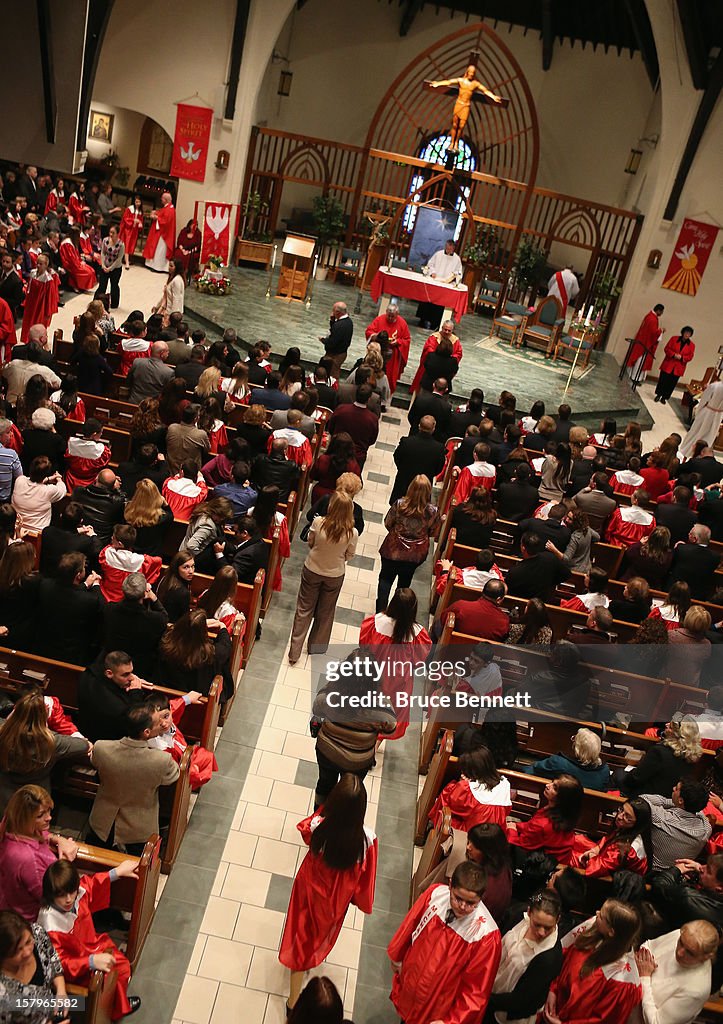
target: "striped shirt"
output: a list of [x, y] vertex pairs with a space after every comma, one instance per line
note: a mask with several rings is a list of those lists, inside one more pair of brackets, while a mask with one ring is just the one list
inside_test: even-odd
[[14, 481], [23, 474], [22, 467], [17, 452], [0, 444], [0, 501], [8, 502], [12, 492]]
[[651, 828], [651, 835], [653, 850], [653, 870], [657, 871], [673, 866], [678, 859], [696, 859], [712, 832], [712, 827], [702, 812], [692, 813], [674, 805], [671, 799], [651, 794], [643, 794], [642, 798], [650, 805], [652, 819]]

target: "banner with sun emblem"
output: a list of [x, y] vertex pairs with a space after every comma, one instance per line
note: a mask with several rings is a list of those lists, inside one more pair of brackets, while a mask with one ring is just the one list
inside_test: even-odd
[[179, 103], [177, 107], [177, 116], [170, 176], [204, 182], [213, 115], [213, 108], [195, 106]]
[[718, 227], [686, 218], [683, 223], [664, 280], [662, 287], [691, 296], [696, 295], [719, 229]]

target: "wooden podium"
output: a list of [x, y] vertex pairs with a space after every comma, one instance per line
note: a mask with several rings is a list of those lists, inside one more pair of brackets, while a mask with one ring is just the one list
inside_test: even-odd
[[287, 234], [282, 251], [282, 258], [278, 281], [276, 297], [284, 298], [288, 301], [296, 300], [301, 302], [305, 301], [312, 270], [313, 257], [317, 241], [313, 236], [294, 234]]

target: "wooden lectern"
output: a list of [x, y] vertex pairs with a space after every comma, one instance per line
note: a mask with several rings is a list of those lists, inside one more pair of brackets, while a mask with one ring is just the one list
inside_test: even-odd
[[306, 298], [310, 278], [312, 270], [313, 256], [317, 241], [316, 237], [305, 235], [287, 234], [282, 251], [282, 258], [278, 282], [276, 297], [303, 302]]

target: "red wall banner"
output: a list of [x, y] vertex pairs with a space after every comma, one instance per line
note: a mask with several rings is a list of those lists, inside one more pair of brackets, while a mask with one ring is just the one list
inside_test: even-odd
[[718, 227], [686, 218], [683, 223], [661, 287], [692, 296], [696, 295], [719, 229]]
[[170, 176], [202, 182], [205, 177], [213, 114], [213, 108], [178, 104]]
[[220, 255], [227, 264], [230, 254], [230, 249], [232, 238], [232, 204], [206, 202], [203, 223], [203, 238], [201, 254], [201, 263], [205, 262], [210, 255]]

